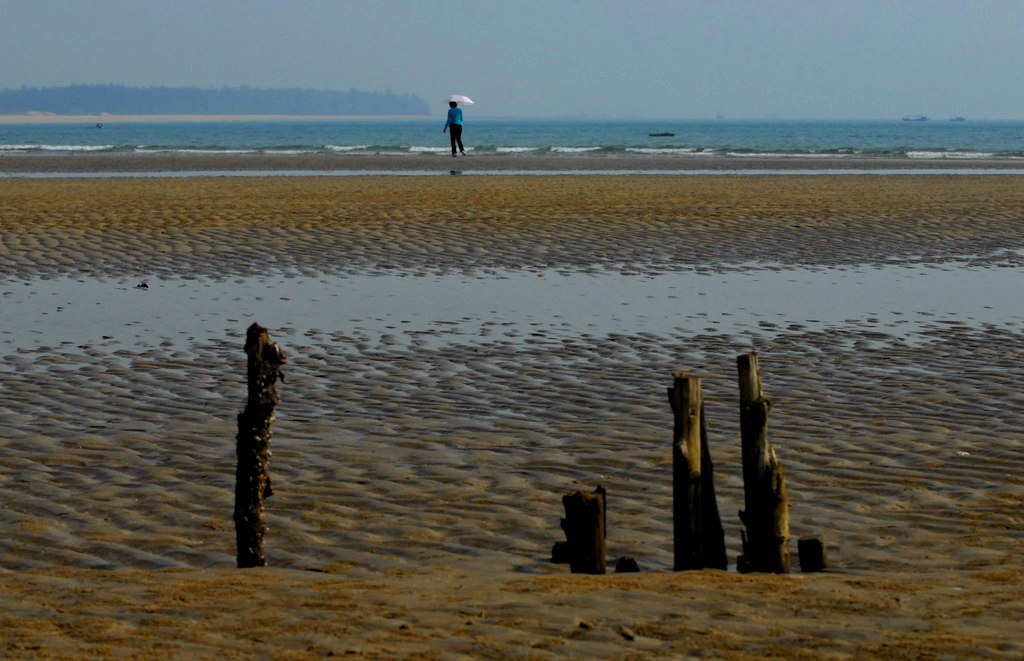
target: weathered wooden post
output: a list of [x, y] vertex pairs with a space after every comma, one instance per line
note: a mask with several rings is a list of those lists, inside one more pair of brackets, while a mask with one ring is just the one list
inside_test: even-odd
[[673, 386], [668, 389], [668, 398], [674, 415], [673, 434], [673, 478], [674, 564], [676, 570], [707, 568], [727, 569], [727, 560], [723, 529], [718, 509], [714, 483], [714, 474], [708, 439], [708, 430], [702, 395], [701, 378], [678, 371], [674, 375]]
[[563, 496], [563, 503], [567, 515], [560, 522], [568, 540], [562, 548], [572, 573], [606, 574], [606, 490], [599, 485], [593, 493], [575, 491]]
[[740, 418], [745, 504], [745, 509], [739, 513], [745, 529], [742, 535], [743, 553], [738, 562], [739, 571], [788, 573], [790, 568], [788, 498], [784, 476], [777, 457], [767, 440], [767, 417], [772, 404], [763, 394], [757, 354], [749, 353], [737, 357], [740, 392]]
[[702, 550], [704, 567], [727, 570], [728, 564], [724, 531], [718, 507], [714, 481], [714, 470], [709, 447], [707, 419], [702, 401], [700, 412], [701, 420], [700, 432], [701, 448], [701, 498]]
[[264, 499], [272, 494], [268, 465], [270, 455], [271, 425], [274, 420], [274, 409], [280, 400], [275, 384], [278, 379], [285, 380], [281, 368], [286, 359], [278, 344], [269, 340], [268, 330], [254, 323], [247, 330], [245, 349], [248, 359], [248, 399], [244, 410], [238, 415], [237, 456], [234, 519], [236, 528], [237, 566], [241, 568], [264, 566], [263, 540], [267, 529], [264, 518]]
[[701, 421], [702, 395], [700, 379], [678, 371], [673, 377], [673, 386], [668, 390], [669, 400], [674, 416], [672, 447], [673, 473], [674, 570], [703, 569], [701, 457]]

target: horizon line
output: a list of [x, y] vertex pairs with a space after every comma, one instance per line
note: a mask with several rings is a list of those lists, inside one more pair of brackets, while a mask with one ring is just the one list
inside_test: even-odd
[[[230, 121], [422, 121], [442, 119], [444, 114], [414, 115], [387, 115], [383, 114], [365, 115], [264, 113], [172, 113], [160, 114], [138, 113], [87, 113], [63, 114], [44, 111], [29, 111], [24, 113], [0, 113], [0, 124], [50, 124], [86, 122], [90, 123], [103, 122], [120, 123]], [[477, 115], [472, 118], [477, 121], [550, 121], [583, 122], [605, 121], [637, 123], [680, 122], [896, 122], [908, 121], [903, 117], [757, 117], [753, 116], [735, 117], [724, 116], [712, 117], [619, 117], [606, 115], [568, 114], [525, 116], [507, 115]], [[958, 120], [958, 116], [931, 118], [926, 122], [944, 124], [952, 121], [977, 122], [1020, 122], [1023, 118], [991, 118], [983, 117]]]

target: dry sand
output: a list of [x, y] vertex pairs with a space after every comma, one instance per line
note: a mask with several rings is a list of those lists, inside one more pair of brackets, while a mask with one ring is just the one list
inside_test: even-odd
[[[742, 340], [714, 330], [683, 336], [634, 333], [436, 343], [350, 336], [326, 309], [321, 327], [270, 329], [290, 357], [275, 431], [266, 569], [233, 570], [233, 421], [244, 399], [242, 334], [207, 343], [130, 342], [66, 323], [66, 341], [10, 348], [0, 371], [0, 648], [7, 658], [156, 657], [309, 658], [345, 654], [375, 658], [1019, 658], [1024, 655], [1024, 481], [1021, 328], [939, 322], [911, 339], [866, 329], [860, 321], [822, 330], [784, 321]], [[922, 177], [502, 177], [0, 180], [0, 293], [48, 278], [228, 278], [260, 274], [485, 273], [492, 269], [665, 271], [731, 268], [751, 261], [822, 267], [901, 261], [942, 265], [967, 258], [990, 268], [1019, 267], [1024, 253], [1024, 189], [1018, 176]], [[769, 576], [716, 571], [671, 573], [670, 418], [663, 390], [677, 367], [728, 376], [705, 384], [719, 496], [731, 558], [740, 550], [736, 512], [742, 500], [732, 373], [736, 354], [757, 349], [772, 399], [771, 435], [790, 482], [792, 534], [826, 538], [834, 567], [828, 573]], [[561, 494], [601, 483], [609, 492], [609, 555], [637, 557], [642, 573], [577, 577], [546, 561], [559, 529]]]

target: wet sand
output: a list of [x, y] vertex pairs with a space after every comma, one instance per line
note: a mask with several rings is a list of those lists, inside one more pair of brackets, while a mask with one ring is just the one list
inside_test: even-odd
[[[312, 658], [334, 653], [380, 658], [1019, 658], [1024, 652], [1023, 481], [1021, 327], [945, 319], [912, 333], [880, 332], [863, 318], [820, 329], [805, 319], [773, 319], [741, 337], [708, 327], [685, 335], [647, 332], [594, 333], [568, 319], [556, 338], [517, 318], [492, 337], [440, 341], [402, 332], [361, 333], [342, 327], [343, 311], [326, 306], [317, 322], [270, 328], [289, 357], [275, 432], [266, 570], [235, 571], [232, 520], [235, 416], [244, 404], [243, 316], [234, 335], [198, 342], [167, 331], [146, 341], [77, 324], [74, 309], [51, 311], [65, 339], [40, 346], [29, 337], [6, 343], [0, 375], [0, 600], [4, 656], [18, 658], [137, 656]], [[663, 273], [805, 266], [829, 270], [859, 265], [910, 263], [941, 269], [967, 261], [986, 269], [1019, 268], [1024, 257], [1024, 187], [1017, 176], [928, 177], [436, 177], [0, 180], [0, 306], [13, 290], [61, 276], [122, 282], [226, 281], [268, 273], [290, 276], [453, 273], [487, 279], [493, 271]], [[740, 473], [733, 371], [736, 354], [758, 350], [773, 409], [770, 434], [789, 479], [794, 556], [798, 536], [823, 535], [833, 566], [829, 573], [768, 576], [713, 571], [672, 573], [670, 418], [664, 392], [675, 368], [724, 375], [705, 384], [718, 491], [731, 560], [739, 551]], [[548, 562], [565, 492], [598, 484], [608, 488], [609, 557], [635, 556], [642, 573], [584, 578]], [[680, 300], [681, 313], [700, 313], [700, 299]]]
[[1024, 169], [1024, 159], [989, 159], [854, 157], [817, 158], [740, 156], [606, 155], [580, 155], [562, 156], [517, 154], [473, 154], [453, 158], [445, 154], [332, 153], [288, 154], [256, 153], [243, 154], [187, 153], [120, 153], [34, 154], [0, 153], [0, 174], [93, 173], [254, 172], [320, 172], [324, 173], [379, 172], [415, 172], [448, 174], [452, 169], [464, 173], [487, 172], [559, 172], [584, 173], [597, 171], [622, 172], [740, 172], [767, 171], [771, 172], [874, 171], [896, 172], [909, 170], [1012, 171], [1019, 173]]

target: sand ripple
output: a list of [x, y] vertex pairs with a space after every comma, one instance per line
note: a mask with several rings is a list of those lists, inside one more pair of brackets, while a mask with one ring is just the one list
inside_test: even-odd
[[[701, 336], [697, 354], [680, 354], [675, 339], [646, 335], [543, 348], [501, 343], [363, 352], [344, 342], [311, 343], [300, 337], [279, 336], [291, 356], [274, 442], [275, 495], [270, 503], [272, 565], [294, 567], [341, 562], [382, 569], [444, 560], [450, 556], [485, 556], [505, 566], [550, 572], [545, 551], [556, 534], [561, 492], [601, 482], [611, 493], [612, 553], [640, 556], [647, 566], [666, 568], [670, 563], [670, 421], [662, 390], [675, 367], [684, 366], [703, 372], [730, 373], [735, 352], [731, 337]], [[1001, 349], [1019, 338], [1011, 333], [945, 332], [918, 346], [892, 340], [866, 350], [834, 345], [827, 333], [756, 338], [775, 402], [771, 428], [794, 492], [794, 534], [824, 534], [835, 545], [836, 560], [851, 570], [1000, 566], [1021, 541], [1006, 529], [1016, 521], [1024, 467], [1014, 433], [1022, 423], [1016, 359]], [[172, 360], [169, 349], [85, 357], [73, 351], [37, 354], [27, 366], [5, 374], [6, 523], [22, 532], [0, 543], [0, 555], [9, 569], [65, 564], [87, 567], [208, 567], [230, 563], [234, 417], [244, 398], [239, 347], [198, 346], [190, 361]], [[706, 385], [723, 512], [734, 512], [742, 502], [733, 383], [723, 379]], [[730, 516], [731, 554], [738, 552], [738, 522]], [[935, 535], [958, 543], [935, 553]], [[107, 366], [102, 371], [79, 368], [85, 362]]]
[[[879, 332], [859, 320], [828, 329], [777, 318], [738, 338], [709, 329], [679, 337], [653, 333], [639, 321], [630, 333], [541, 335], [525, 319], [508, 319], [467, 343], [321, 326], [271, 328], [289, 357], [273, 447], [267, 572], [233, 572], [234, 421], [244, 399], [243, 324], [218, 342], [112, 337], [84, 344], [71, 324], [63, 342], [6, 348], [0, 375], [0, 592], [9, 655], [28, 655], [42, 647], [60, 656], [112, 653], [267, 656], [353, 652], [386, 659], [440, 648], [447, 656], [688, 656], [716, 651], [731, 658], [822, 656], [1020, 656], [1024, 400], [1020, 329], [936, 322], [911, 339]], [[295, 274], [469, 272], [506, 268], [670, 270], [689, 265], [712, 272], [751, 261], [828, 266], [903, 261], [1021, 264], [1023, 189], [1014, 178], [701, 178], [130, 180], [0, 182], [0, 277], [237, 277], [264, 272]], [[731, 557], [739, 552], [740, 477], [734, 359], [751, 348], [760, 352], [767, 393], [775, 400], [770, 432], [791, 486], [793, 535], [825, 536], [836, 571], [819, 577], [744, 577], [727, 573], [671, 574], [670, 416], [664, 390], [676, 368], [725, 376], [705, 383], [720, 502]], [[548, 561], [565, 491], [599, 484], [609, 491], [609, 555], [636, 557], [646, 572], [632, 577], [572, 577]], [[276, 642], [242, 642], [251, 604], [264, 609]]]

